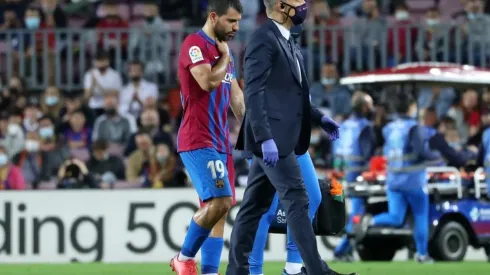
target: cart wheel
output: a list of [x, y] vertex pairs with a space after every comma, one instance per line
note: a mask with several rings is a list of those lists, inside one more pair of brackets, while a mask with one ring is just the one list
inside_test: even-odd
[[441, 227], [438, 231], [431, 246], [430, 250], [433, 254], [435, 259], [443, 261], [461, 261], [464, 259], [469, 243], [469, 237], [467, 232], [465, 228], [460, 224], [456, 222], [448, 222]]
[[[362, 244], [357, 245], [357, 250], [359, 257], [362, 261], [392, 261], [398, 249], [396, 245], [388, 245], [387, 242], [376, 238], [372, 238], [364, 240]], [[380, 250], [380, 243], [383, 243], [383, 247]]]

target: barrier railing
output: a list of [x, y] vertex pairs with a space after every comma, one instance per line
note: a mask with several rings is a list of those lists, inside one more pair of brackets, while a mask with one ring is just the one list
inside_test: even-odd
[[[193, 28], [173, 29], [158, 32], [141, 29], [71, 29], [49, 30], [0, 30], [0, 75], [7, 79], [16, 74], [25, 77], [32, 89], [41, 89], [51, 84], [65, 90], [82, 89], [84, 73], [91, 67], [94, 53], [99, 49], [110, 50], [113, 68], [124, 73], [129, 60], [138, 59], [146, 63], [146, 77], [150, 80], [157, 82], [161, 88], [168, 88], [177, 85], [177, 63], [180, 46], [186, 35], [197, 30]], [[449, 23], [430, 28], [420, 24], [410, 24], [398, 25], [391, 23], [381, 24], [367, 23], [363, 20], [311, 27], [306, 26], [298, 43], [302, 48], [310, 81], [318, 79], [321, 66], [327, 62], [336, 62], [344, 75], [356, 71], [393, 66], [404, 62], [429, 61], [454, 62], [480, 66], [488, 65], [489, 52], [486, 46], [490, 39], [489, 32], [466, 31], [465, 24]], [[244, 48], [254, 30], [241, 30], [229, 45], [235, 57], [238, 78], [240, 76]], [[427, 33], [433, 33], [432, 38], [428, 38]]]
[[482, 187], [481, 185], [481, 181], [485, 179], [485, 173], [484, 168], [480, 167], [474, 172], [474, 177], [473, 182], [474, 180], [475, 197], [478, 199], [482, 198], [481, 197], [481, 191]]

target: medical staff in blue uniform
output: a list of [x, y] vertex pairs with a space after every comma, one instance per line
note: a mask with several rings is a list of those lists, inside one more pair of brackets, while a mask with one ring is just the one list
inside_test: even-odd
[[384, 144], [383, 153], [387, 161], [387, 176], [386, 180], [387, 190], [388, 212], [377, 215], [373, 217], [364, 216], [361, 223], [360, 232], [365, 232], [369, 226], [390, 226], [397, 227], [403, 224], [409, 205], [414, 215], [414, 237], [418, 262], [433, 262], [428, 255], [429, 217], [429, 200], [427, 184], [426, 161], [436, 160], [438, 156], [428, 149], [428, 145], [423, 135], [423, 131], [414, 118], [410, 116], [411, 110], [416, 109], [416, 104], [412, 97], [406, 94], [400, 94], [393, 101], [397, 118], [383, 128]]
[[[477, 159], [477, 167], [483, 167], [486, 175], [485, 179], [487, 187], [487, 193], [486, 195], [489, 201], [490, 199], [490, 175], [490, 161], [490, 127], [483, 131], [482, 140], [479, 147]], [[487, 256], [488, 262], [490, 262], [490, 243], [484, 246], [484, 249]]]
[[[368, 170], [368, 165], [371, 158], [374, 154], [376, 147], [375, 135], [373, 127], [369, 119], [372, 115], [374, 111], [373, 100], [368, 94], [361, 92], [357, 92], [352, 98], [352, 103], [353, 113], [347, 120], [342, 123], [340, 130], [341, 136], [334, 144], [335, 159], [341, 160], [342, 168], [345, 173], [345, 181], [349, 183], [355, 183], [357, 179], [363, 172]], [[345, 229], [347, 233], [351, 233], [353, 224], [352, 219], [355, 215], [364, 215], [365, 199], [357, 197], [350, 197], [351, 211], [348, 224]], [[352, 261], [352, 247], [348, 238], [344, 237], [334, 252], [335, 260], [348, 261]]]
[[[477, 162], [478, 166], [483, 167], [485, 171], [486, 175], [490, 175], [490, 128], [487, 128], [483, 133], [482, 137], [482, 141], [479, 148]], [[486, 195], [490, 200], [490, 176], [486, 176], [487, 191], [488, 191]]]

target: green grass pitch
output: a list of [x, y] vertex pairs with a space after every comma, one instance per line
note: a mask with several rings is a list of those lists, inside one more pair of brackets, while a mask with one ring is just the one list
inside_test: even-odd
[[[0, 267], [0, 274], [4, 275], [100, 275], [170, 275], [174, 274], [171, 270], [168, 264], [80, 264], [52, 265], [16, 265], [2, 264]], [[392, 274], [399, 275], [432, 275], [441, 272], [445, 275], [490, 275], [490, 263], [482, 262], [440, 263], [436, 263], [432, 265], [422, 265], [411, 262], [393, 262], [391, 263], [331, 263], [330, 266], [339, 272], [358, 272], [362, 275], [388, 275]], [[280, 275], [284, 264], [270, 262], [265, 265], [264, 270], [264, 275]], [[224, 275], [225, 266], [223, 265], [220, 273]]]

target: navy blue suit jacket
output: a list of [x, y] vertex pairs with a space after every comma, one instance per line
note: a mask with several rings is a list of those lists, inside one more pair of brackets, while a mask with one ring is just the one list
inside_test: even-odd
[[[289, 48], [288, 43], [273, 21], [268, 19], [266, 23], [257, 30], [246, 47], [244, 65], [244, 77], [245, 87], [244, 92], [246, 111], [237, 142], [236, 149], [248, 151], [261, 157], [261, 143], [272, 138], [278, 147], [279, 156], [284, 157], [294, 152], [298, 155], [304, 154], [308, 149], [310, 141], [312, 121], [317, 124], [321, 123], [322, 113], [310, 104], [309, 93], [309, 85], [305, 71], [303, 58], [299, 48], [294, 44], [295, 59]], [[301, 77], [298, 71], [296, 59], [299, 61], [301, 69]]]

